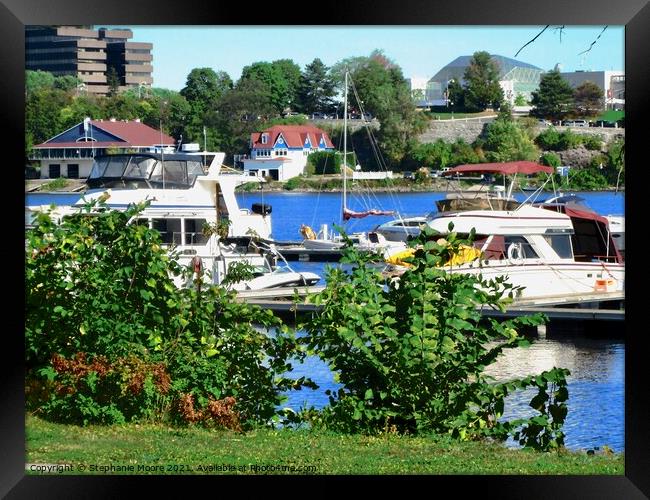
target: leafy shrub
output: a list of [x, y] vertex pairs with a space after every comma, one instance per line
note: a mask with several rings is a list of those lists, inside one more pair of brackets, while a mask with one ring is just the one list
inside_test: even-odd
[[601, 150], [602, 146], [602, 137], [599, 135], [581, 135], [581, 141], [587, 150], [597, 151]]
[[579, 190], [592, 190], [605, 189], [609, 186], [609, 182], [599, 168], [590, 168], [573, 169], [569, 175], [569, 184], [572, 189]]
[[551, 152], [547, 152], [542, 155], [540, 159], [540, 164], [548, 166], [557, 167], [561, 165], [561, 160], [557, 154]]
[[533, 160], [537, 159], [539, 153], [535, 144], [529, 137], [520, 125], [511, 120], [503, 119], [498, 119], [487, 125], [486, 132], [485, 141], [483, 148], [489, 161], [502, 162], [521, 160]]
[[337, 174], [341, 173], [341, 168], [342, 160], [341, 155], [334, 152], [329, 152], [321, 151], [312, 153], [308, 156], [307, 163], [308, 165], [312, 165], [314, 174], [318, 175], [331, 174]]
[[542, 150], [551, 151], [557, 151], [559, 142], [559, 133], [555, 127], [549, 127], [535, 137], [535, 142]]
[[[385, 277], [368, 263], [371, 257], [361, 256], [348, 246], [343, 261], [352, 265], [351, 270], [333, 269], [328, 270], [326, 290], [312, 298], [314, 303], [322, 305], [323, 311], [305, 324], [306, 336], [302, 340], [327, 363], [337, 375], [342, 387], [335, 393], [328, 392], [329, 404], [316, 418], [311, 411], [312, 421], [338, 431], [377, 433], [389, 427], [401, 433], [429, 432], [448, 433], [461, 439], [489, 437], [502, 439], [515, 434], [525, 446], [543, 449], [563, 445], [563, 436], [560, 430], [566, 413], [565, 394], [567, 370], [555, 369], [538, 376], [502, 384], [492, 384], [483, 371], [505, 349], [525, 346], [529, 343], [518, 333], [522, 327], [543, 322], [539, 316], [506, 320], [485, 318], [480, 313], [480, 307], [495, 307], [503, 310], [508, 301], [518, 290], [503, 278], [487, 281], [476, 275], [446, 272], [441, 266], [460, 251], [462, 245], [471, 245], [471, 240], [464, 240], [453, 232], [443, 238], [427, 227], [413, 243], [416, 254], [409, 260], [410, 266], [399, 278]], [[530, 404], [540, 412], [539, 416], [507, 423], [499, 420], [503, 413], [504, 399], [510, 392], [527, 387], [539, 387], [539, 393]], [[548, 381], [563, 389], [561, 394], [547, 395]]]
[[294, 334], [268, 311], [236, 302], [233, 293], [218, 287], [176, 289], [172, 277], [184, 272], [162, 245], [159, 233], [144, 225], [130, 223], [147, 205], [134, 206], [123, 212], [109, 210], [102, 204], [90, 203], [84, 213], [70, 216], [57, 225], [46, 213], [37, 215], [34, 228], [27, 231], [26, 258], [26, 358], [30, 408], [56, 420], [79, 423], [113, 423], [143, 419], [171, 419], [185, 424], [182, 402], [192, 398], [194, 411], [212, 416], [205, 421], [216, 423], [215, 410], [228, 397], [236, 401], [230, 406], [231, 422], [244, 426], [268, 423], [279, 419], [276, 409], [283, 401], [282, 392], [310, 383], [306, 379], [292, 380], [282, 375], [290, 370], [288, 359], [302, 356], [296, 349]]

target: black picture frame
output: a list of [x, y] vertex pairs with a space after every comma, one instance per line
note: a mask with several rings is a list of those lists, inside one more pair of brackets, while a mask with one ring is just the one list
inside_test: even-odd
[[[16, 312], [22, 303], [20, 293], [23, 274], [19, 263], [24, 261], [24, 248], [21, 243], [24, 226], [17, 211], [24, 207], [23, 176], [24, 112], [24, 25], [80, 24], [133, 26], [144, 25], [322, 25], [482, 25], [625, 25], [626, 129], [627, 190], [626, 197], [626, 265], [637, 271], [626, 273], [626, 351], [625, 476], [474, 476], [392, 477], [401, 491], [414, 480], [435, 481], [455, 494], [477, 493], [504, 498], [644, 498], [650, 497], [649, 391], [645, 381], [645, 332], [642, 312], [643, 288], [642, 247], [640, 241], [644, 216], [641, 203], [644, 178], [641, 173], [647, 162], [642, 156], [650, 87], [650, 7], [645, 0], [545, 0], [495, 0], [473, 3], [469, 1], [375, 0], [318, 4], [289, 1], [280, 4], [218, 3], [190, 0], [180, 3], [164, 0], [98, 2], [86, 0], [4, 0], [0, 7], [0, 52], [1, 56], [0, 91], [5, 150], [4, 162], [6, 202], [11, 210], [6, 220], [10, 242], [4, 248], [6, 276], [5, 289], [13, 299], [5, 301], [1, 399], [4, 409], [1, 413], [2, 443], [0, 447], [0, 495], [12, 498], [135, 497], [139, 483], [147, 481], [147, 496], [156, 495], [155, 489], [170, 494], [176, 485], [186, 494], [202, 494], [194, 490], [187, 491], [188, 483], [229, 484], [244, 491], [251, 483], [250, 478], [182, 477], [133, 478], [120, 476], [85, 477], [25, 476], [24, 368], [24, 318]], [[280, 483], [262, 477], [254, 486], [272, 494], [290, 494], [294, 492], [276, 491]], [[326, 477], [332, 495], [349, 478]], [[364, 481], [364, 487], [387, 488], [386, 477]], [[309, 484], [304, 484], [295, 494], [310, 494]], [[446, 489], [429, 490], [437, 495]], [[291, 478], [297, 481], [317, 478]]]

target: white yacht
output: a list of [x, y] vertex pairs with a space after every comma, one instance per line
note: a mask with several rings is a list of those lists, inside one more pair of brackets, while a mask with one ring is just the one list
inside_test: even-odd
[[[206, 173], [199, 155], [185, 154], [166, 154], [161, 152], [108, 155], [96, 157], [87, 182], [88, 190], [72, 204], [57, 206], [52, 213], [59, 218], [79, 211], [86, 202], [101, 198], [109, 208], [123, 210], [130, 205], [148, 200], [150, 204], [140, 215], [137, 222], [146, 224], [160, 232], [164, 244], [177, 252], [179, 264], [193, 267], [195, 272], [201, 272], [204, 280], [212, 284], [222, 284], [232, 262], [246, 262], [257, 269], [257, 276], [252, 280], [231, 287], [246, 289], [270, 288], [280, 286], [311, 285], [321, 278], [313, 273], [278, 272], [274, 271], [279, 253], [273, 248], [254, 243], [257, 238], [268, 239], [271, 233], [271, 206], [264, 204], [253, 204], [251, 210], [239, 207], [234, 192], [237, 185], [250, 181], [249, 177], [221, 168], [225, 153], [216, 153]], [[30, 221], [35, 211], [50, 210], [50, 206], [26, 206], [26, 224]], [[190, 284], [181, 282], [179, 277], [176, 285], [183, 286]]]
[[473, 228], [477, 234], [473, 246], [481, 252], [481, 258], [450, 267], [450, 272], [481, 274], [488, 280], [498, 276], [506, 276], [511, 284], [525, 287], [521, 296], [527, 298], [567, 297], [598, 292], [624, 292], [624, 262], [609, 232], [607, 219], [596, 214], [568, 209], [566, 213], [525, 205], [513, 210], [474, 210], [441, 213], [434, 216], [427, 225], [443, 234], [448, 233], [449, 222], [453, 223], [453, 232], [468, 235]]
[[[505, 275], [511, 284], [524, 287], [521, 297], [533, 299], [567, 298], [602, 292], [624, 292], [624, 261], [621, 249], [615, 242], [614, 236], [624, 234], [622, 226], [617, 233], [612, 230], [612, 220], [599, 215], [578, 201], [577, 197], [554, 197], [544, 202], [532, 203], [530, 199], [522, 203], [511, 201], [512, 181], [510, 188], [501, 195], [470, 198], [465, 197], [462, 204], [447, 203], [440, 207], [441, 211], [428, 215], [427, 225], [443, 235], [449, 233], [449, 224], [453, 222], [453, 231], [466, 236], [474, 229], [476, 236], [473, 244], [480, 257], [450, 266], [449, 272], [480, 274], [487, 279]], [[528, 175], [543, 172], [551, 174], [554, 169], [530, 162], [509, 162], [458, 166], [449, 170], [446, 175], [467, 173], [498, 174], [505, 176], [521, 174]], [[447, 198], [451, 201], [462, 198]]]

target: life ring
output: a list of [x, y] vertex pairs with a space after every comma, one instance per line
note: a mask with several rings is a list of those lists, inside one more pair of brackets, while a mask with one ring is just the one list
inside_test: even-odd
[[522, 244], [513, 242], [509, 246], [507, 250], [507, 256], [510, 264], [515, 265], [519, 265], [523, 264], [525, 259]]
[[304, 225], [301, 225], [300, 231], [304, 238], [309, 239], [307, 240], [312, 240], [316, 239], [316, 236], [314, 232], [311, 227], [303, 224]]

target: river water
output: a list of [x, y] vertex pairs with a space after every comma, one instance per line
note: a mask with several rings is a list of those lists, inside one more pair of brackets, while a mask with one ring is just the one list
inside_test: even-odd
[[[606, 445], [618, 452], [624, 451], [624, 391], [625, 341], [615, 332], [596, 335], [559, 332], [538, 339], [527, 349], [508, 350], [488, 371], [498, 380], [507, 380], [541, 372], [555, 366], [567, 368], [572, 372], [569, 378], [569, 411], [565, 424], [566, 446], [571, 449], [589, 449]], [[253, 203], [263, 202], [272, 205], [273, 237], [278, 240], [301, 240], [300, 225], [305, 223], [317, 231], [323, 223], [331, 227], [340, 223], [341, 193], [264, 193], [256, 191], [249, 193], [238, 193], [237, 198], [241, 208], [250, 208]], [[435, 200], [443, 198], [445, 193], [439, 192], [366, 195], [365, 199], [351, 194], [348, 206], [353, 210], [363, 210], [368, 208], [395, 209], [404, 217], [428, 214], [435, 209]], [[309, 376], [321, 387], [317, 390], [307, 389], [291, 393], [286, 406], [298, 410], [304, 405], [320, 408], [328, 403], [324, 390], [336, 390], [338, 387], [329, 368], [317, 358], [311, 356], [304, 364], [295, 366], [294, 376]], [[575, 193], [584, 198], [587, 205], [602, 215], [624, 214], [624, 194], [611, 192]], [[514, 418], [536, 413], [527, 405], [532, 396], [529, 392], [508, 397], [504, 418]], [[350, 221], [345, 228], [347, 232], [370, 230], [392, 218], [384, 216]], [[291, 266], [296, 270], [309, 271], [325, 276], [325, 266], [330, 264], [303, 262], [292, 262]], [[47, 194], [28, 194], [27, 203], [49, 204]], [[521, 193], [515, 196], [521, 201], [526, 197]], [[79, 195], [69, 195], [76, 199]]]

